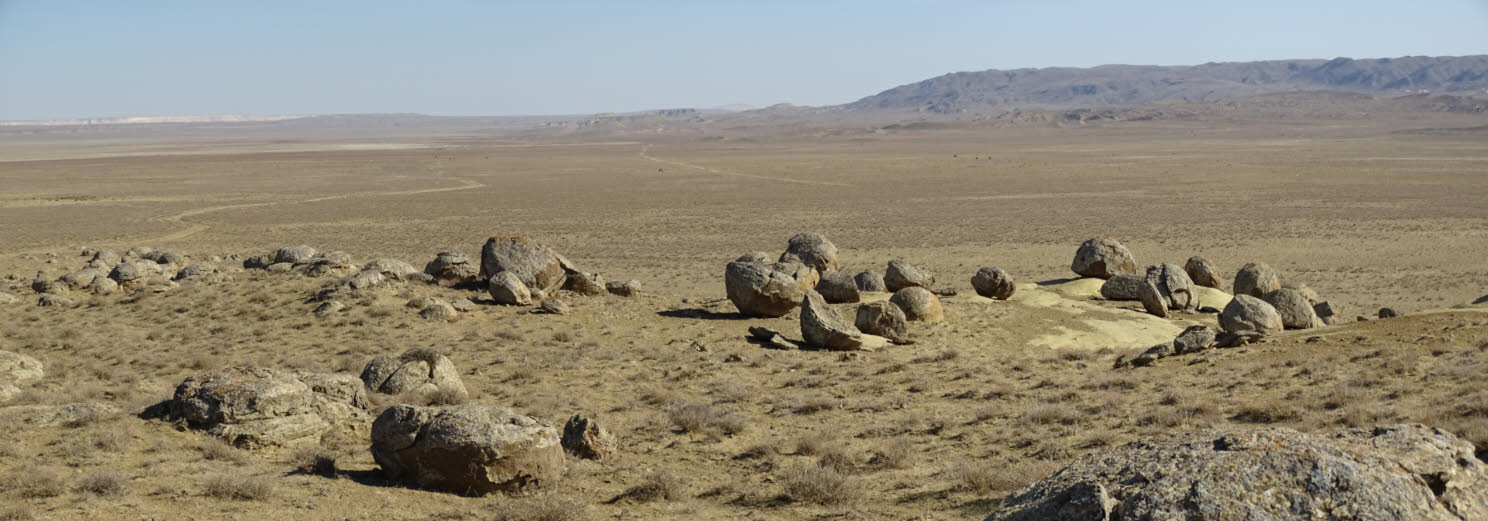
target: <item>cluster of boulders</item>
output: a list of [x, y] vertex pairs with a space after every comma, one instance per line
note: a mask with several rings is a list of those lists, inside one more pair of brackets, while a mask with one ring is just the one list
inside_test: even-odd
[[1457, 521], [1488, 518], [1488, 467], [1475, 456], [1474, 445], [1445, 431], [1418, 425], [1396, 425], [1369, 429], [1352, 429], [1306, 434], [1279, 427], [1170, 434], [1089, 453], [1059, 471], [1010, 495], [986, 521], [1101, 520], [1145, 521], [1174, 519], [1299, 521], [1324, 519]]
[[31, 283], [31, 289], [40, 295], [37, 305], [67, 307], [74, 303], [65, 296], [72, 292], [105, 295], [122, 290], [134, 290], [149, 288], [158, 292], [170, 290], [182, 282], [195, 281], [221, 281], [229, 274], [217, 264], [221, 259], [214, 257], [204, 262], [193, 262], [182, 252], [175, 250], [159, 250], [141, 246], [132, 248], [120, 254], [112, 250], [87, 248], [83, 250], [83, 256], [90, 258], [83, 267], [52, 279], [38, 275]]
[[364, 431], [370, 405], [363, 383], [353, 375], [316, 373], [259, 368], [230, 368], [188, 378], [176, 388], [173, 399], [165, 404], [164, 416], [188, 427], [202, 429], [235, 445], [247, 448], [286, 445], [303, 440], [317, 440], [333, 431], [344, 430], [354, 434], [360, 430]]
[[433, 349], [413, 348], [397, 356], [380, 355], [374, 358], [365, 366], [360, 376], [360, 380], [368, 391], [388, 395], [417, 395], [427, 398], [440, 393], [447, 393], [453, 401], [463, 401], [470, 396], [454, 365], [447, 356]]
[[567, 306], [562, 301], [548, 298], [561, 293], [574, 296], [600, 296], [608, 293], [620, 296], [637, 296], [640, 292], [639, 282], [633, 280], [606, 282], [600, 274], [582, 271], [566, 258], [535, 240], [523, 236], [511, 237], [492, 236], [482, 247], [477, 279], [485, 282], [487, 291], [496, 304], [518, 306], [539, 305], [539, 311], [554, 314], [566, 314]]

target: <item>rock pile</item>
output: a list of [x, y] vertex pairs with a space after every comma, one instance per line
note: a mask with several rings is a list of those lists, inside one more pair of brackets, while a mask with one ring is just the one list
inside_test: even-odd
[[397, 356], [381, 355], [374, 358], [365, 366], [359, 379], [368, 391], [381, 394], [394, 395], [409, 394], [427, 397], [439, 393], [450, 395], [460, 402], [468, 397], [468, 392], [452, 362], [447, 356], [433, 349], [413, 348]]

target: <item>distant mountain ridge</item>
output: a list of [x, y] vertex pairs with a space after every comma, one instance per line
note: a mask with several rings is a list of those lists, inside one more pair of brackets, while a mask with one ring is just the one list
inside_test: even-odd
[[1220, 63], [1185, 66], [1109, 65], [1087, 68], [1042, 68], [953, 73], [893, 88], [838, 107], [850, 111], [910, 111], [943, 114], [985, 114], [1027, 109], [1059, 109], [1133, 106], [1163, 101], [1211, 101], [1274, 93], [1328, 90], [1368, 93], [1405, 93], [1488, 92], [1488, 55], [1453, 57], [1411, 57], [1375, 59], [1291, 60]]

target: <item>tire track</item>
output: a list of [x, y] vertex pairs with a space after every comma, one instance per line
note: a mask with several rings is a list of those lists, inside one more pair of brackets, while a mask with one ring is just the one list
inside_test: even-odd
[[692, 169], [716, 175], [741, 177], [764, 180], [823, 186], [833, 186], [850, 187], [855, 185], [844, 183], [821, 181], [814, 181], [732, 172], [680, 161], [664, 159], [649, 155], [650, 145], [644, 145], [639, 153], [640, 157], [650, 161]]

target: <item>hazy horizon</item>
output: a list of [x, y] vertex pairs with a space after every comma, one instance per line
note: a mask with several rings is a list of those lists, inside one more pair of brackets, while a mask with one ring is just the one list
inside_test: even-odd
[[250, 6], [161, 2], [140, 3], [0, 1], [0, 77], [0, 119], [6, 121], [221, 114], [262, 115], [400, 113], [457, 116], [563, 115], [785, 103], [815, 106], [845, 103], [897, 86], [953, 72], [1040, 67], [1085, 67], [1110, 64], [1169, 65], [1292, 59], [1488, 55], [1488, 2], [1453, 0], [1409, 5], [1331, 1], [1301, 5], [1272, 1], [1236, 6], [1197, 6], [1168, 1], [1119, 6], [1083, 1], [1058, 7], [945, 2], [907, 9], [889, 2], [793, 4], [773, 2], [726, 6], [663, 2], [626, 5], [580, 2], [551, 5], [442, 4], [410, 7], [388, 2], [258, 3]]

